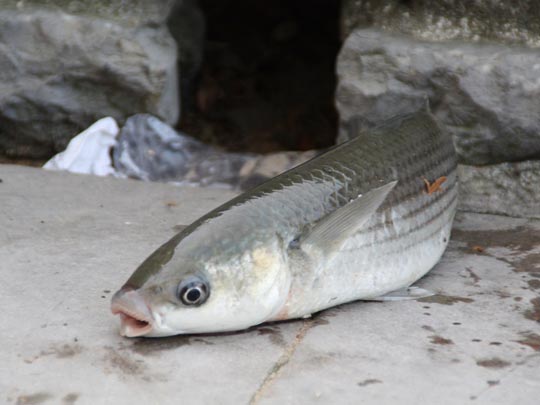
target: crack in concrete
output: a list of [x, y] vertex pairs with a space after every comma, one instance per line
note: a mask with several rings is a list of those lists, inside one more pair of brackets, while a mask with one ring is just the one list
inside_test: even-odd
[[308, 331], [314, 324], [313, 318], [308, 320], [306, 319], [296, 335], [295, 339], [287, 346], [282, 354], [266, 376], [258, 388], [254, 393], [249, 401], [249, 405], [256, 405], [259, 401], [266, 390], [279, 375], [284, 366], [287, 365], [294, 354], [298, 346], [303, 340]]

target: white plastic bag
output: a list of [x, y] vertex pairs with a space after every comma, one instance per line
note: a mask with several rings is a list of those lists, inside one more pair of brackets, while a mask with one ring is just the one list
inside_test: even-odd
[[65, 151], [59, 153], [49, 160], [43, 167], [50, 170], [66, 170], [74, 173], [91, 174], [100, 176], [115, 175], [115, 170], [112, 165], [111, 154], [111, 150], [116, 144], [116, 137], [119, 131], [116, 121], [111, 117], [107, 117], [99, 120], [84, 131], [73, 138], [69, 143]]

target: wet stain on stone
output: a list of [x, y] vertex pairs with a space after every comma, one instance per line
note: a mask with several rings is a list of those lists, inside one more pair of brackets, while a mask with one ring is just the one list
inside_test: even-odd
[[461, 297], [457, 296], [441, 295], [433, 295], [433, 296], [421, 298], [416, 301], [422, 302], [435, 303], [445, 305], [452, 305], [459, 302], [466, 303], [470, 303], [475, 301], [469, 298]]
[[445, 345], [451, 345], [455, 343], [450, 339], [447, 339], [437, 335], [433, 335], [428, 337], [430, 338], [432, 344]]
[[526, 319], [532, 320], [538, 322], [540, 322], [540, 297], [538, 297], [530, 300], [531, 305], [532, 303], [532, 308], [525, 311], [524, 312], [523, 314]]
[[519, 343], [530, 347], [534, 350], [536, 351], [540, 351], [540, 335], [530, 332], [524, 332], [520, 334], [523, 336], [523, 339], [516, 341]]
[[40, 404], [52, 398], [52, 395], [46, 392], [38, 392], [38, 393], [26, 395], [22, 395], [17, 398], [16, 405], [33, 405]]
[[476, 363], [477, 365], [482, 367], [489, 368], [498, 369], [507, 367], [511, 365], [511, 363], [496, 357], [491, 358], [479, 360]]
[[471, 250], [480, 244], [484, 247], [507, 247], [515, 250], [530, 251], [540, 244], [540, 238], [534, 238], [534, 230], [524, 226], [520, 226], [513, 229], [481, 231], [452, 229], [452, 238], [453, 240], [467, 243], [467, 249]]
[[516, 261], [511, 261], [510, 264], [514, 266], [514, 271], [519, 272], [527, 272], [530, 276], [535, 277], [540, 277], [540, 253], [531, 253], [526, 256]]
[[267, 335], [269, 338], [270, 342], [278, 346], [284, 347], [286, 344], [285, 340], [279, 328], [269, 327], [261, 327], [257, 329], [257, 333], [260, 335]]
[[76, 344], [64, 344], [64, 345], [53, 348], [50, 352], [46, 353], [41, 352], [44, 354], [50, 355], [54, 355], [58, 358], [64, 359], [65, 358], [70, 358], [82, 352], [82, 350], [83, 350], [81, 346]]
[[79, 394], [77, 393], [69, 393], [62, 398], [62, 403], [65, 405], [71, 405], [75, 404], [75, 403], [79, 397]]
[[27, 358], [23, 360], [27, 363], [30, 364], [39, 359], [43, 357], [50, 356], [55, 356], [56, 358], [63, 359], [71, 358], [79, 354], [83, 351], [83, 347], [77, 344], [64, 344], [62, 345], [54, 345], [45, 350], [40, 350], [39, 354], [29, 359]]
[[531, 279], [533, 280], [529, 280], [528, 283], [529, 287], [534, 290], [540, 289], [540, 279]]
[[473, 284], [477, 284], [481, 279], [471, 268], [466, 268], [466, 270], [469, 274], [472, 280], [473, 280]]
[[365, 380], [357, 383], [357, 384], [359, 387], [363, 387], [374, 384], [378, 384], [382, 383], [382, 381], [378, 379], [367, 379]]
[[191, 345], [191, 338], [188, 336], [183, 336], [179, 336], [165, 337], [157, 339], [148, 339], [142, 338], [134, 342], [130, 347], [131, 350], [136, 353], [142, 355], [150, 355], [158, 353], [162, 351], [172, 350], [177, 349], [181, 347]]
[[137, 361], [126, 355], [119, 352], [111, 347], [106, 347], [107, 353], [104, 359], [113, 369], [117, 369], [119, 371], [124, 375], [136, 376], [144, 373], [146, 367], [142, 361]]
[[[480, 243], [486, 247], [502, 247], [521, 252], [528, 252], [540, 246], [540, 239], [536, 230], [521, 226], [513, 229], [503, 230], [477, 231], [468, 231], [456, 229], [452, 230], [452, 239], [458, 241], [466, 243], [465, 253], [467, 253]], [[498, 260], [501, 260], [511, 265], [516, 272], [540, 273], [540, 253], [531, 253], [521, 258], [513, 257], [513, 259], [497, 257]], [[476, 251], [475, 253], [481, 255], [489, 255], [487, 251], [481, 252]]]

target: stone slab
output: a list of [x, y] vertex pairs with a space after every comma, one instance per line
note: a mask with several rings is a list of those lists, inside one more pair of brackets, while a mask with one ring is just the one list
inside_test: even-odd
[[44, 171], [25, 167], [0, 165], [0, 304], [3, 313], [0, 325], [0, 403], [15, 404], [149, 404], [239, 404], [367, 403], [390, 404], [416, 403], [535, 404], [540, 394], [540, 263], [540, 221], [477, 214], [459, 213], [451, 244], [441, 263], [418, 284], [439, 294], [422, 302], [353, 303], [326, 311], [308, 320], [265, 325], [239, 333], [148, 339], [125, 339], [118, 335], [118, 321], [109, 312], [109, 297], [148, 253], [175, 233], [175, 226], [187, 223], [234, 195], [226, 190], [175, 187], [169, 185]]

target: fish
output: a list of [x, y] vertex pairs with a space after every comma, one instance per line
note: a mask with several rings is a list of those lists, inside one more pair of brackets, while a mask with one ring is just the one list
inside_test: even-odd
[[236, 197], [203, 216], [179, 232], [148, 257], [114, 295], [111, 304], [112, 313], [121, 316], [120, 334], [127, 337], [157, 337], [174, 335], [238, 331], [267, 322], [308, 317], [317, 312], [348, 302], [360, 300], [391, 300], [418, 296], [418, 291], [411, 294], [413, 284], [434, 267], [444, 253], [449, 240], [458, 197], [457, 161], [452, 139], [428, 110], [393, 117], [375, 128], [360, 131], [356, 136]]

